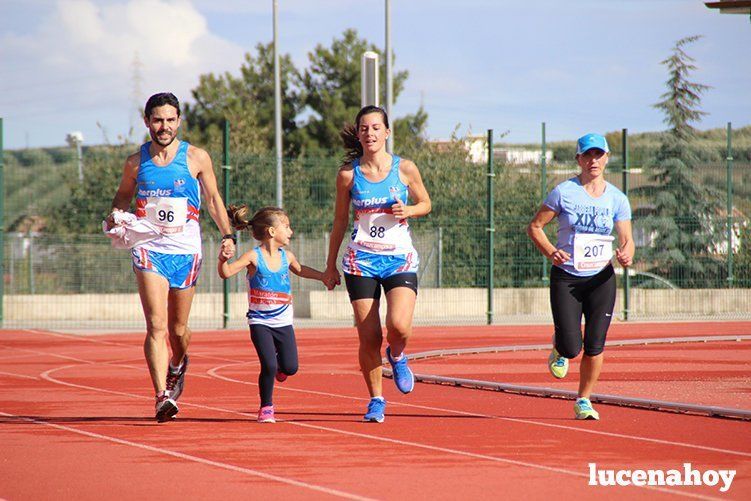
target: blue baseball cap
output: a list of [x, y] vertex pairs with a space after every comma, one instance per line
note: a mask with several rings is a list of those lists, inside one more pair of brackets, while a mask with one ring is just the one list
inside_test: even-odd
[[598, 134], [590, 133], [579, 138], [577, 142], [577, 148], [576, 155], [582, 154], [591, 149], [596, 148], [602, 150], [607, 153], [609, 153], [609, 149], [607, 141], [605, 137]]

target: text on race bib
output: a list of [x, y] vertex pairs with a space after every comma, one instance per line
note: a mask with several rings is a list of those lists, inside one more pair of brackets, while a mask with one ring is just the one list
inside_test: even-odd
[[584, 271], [603, 268], [610, 262], [613, 256], [613, 252], [612, 243], [615, 237], [608, 235], [603, 235], [583, 233], [577, 233], [574, 237], [574, 268], [579, 271]]
[[375, 212], [371, 213], [360, 213], [356, 225], [356, 234], [354, 242], [362, 246], [378, 251], [387, 251], [394, 250], [397, 246], [399, 235], [398, 229], [399, 221], [390, 213]]
[[161, 197], [149, 197], [145, 206], [146, 216], [149, 221], [160, 228], [163, 234], [168, 234], [181, 233], [187, 220], [187, 198]]

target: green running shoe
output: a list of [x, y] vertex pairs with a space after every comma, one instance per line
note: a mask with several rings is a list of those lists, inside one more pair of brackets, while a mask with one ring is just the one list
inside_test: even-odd
[[560, 379], [564, 378], [567, 374], [569, 367], [569, 360], [566, 358], [561, 356], [554, 347], [551, 352], [548, 359], [548, 365], [550, 373], [556, 378]]
[[575, 403], [574, 409], [575, 411], [575, 416], [577, 420], [599, 420], [599, 413], [595, 411], [589, 399], [585, 398], [578, 398]]

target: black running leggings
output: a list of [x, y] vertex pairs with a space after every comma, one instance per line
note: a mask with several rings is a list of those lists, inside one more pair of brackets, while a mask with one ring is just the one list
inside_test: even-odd
[[[611, 264], [592, 277], [580, 277], [570, 274], [554, 265], [551, 270], [550, 285], [550, 299], [555, 329], [555, 346], [560, 355], [567, 358], [576, 358], [584, 345], [584, 354], [594, 356], [603, 352], [608, 328], [611, 322], [615, 302], [616, 290], [615, 275]], [[581, 329], [582, 314], [585, 320], [585, 327], [583, 339]]]
[[272, 327], [255, 324], [250, 326], [251, 339], [259, 357], [261, 368], [258, 380], [261, 403], [261, 407], [272, 405], [272, 399], [275, 377], [278, 370], [288, 375], [294, 375], [298, 370], [298, 355], [294, 331], [291, 325], [280, 327]]

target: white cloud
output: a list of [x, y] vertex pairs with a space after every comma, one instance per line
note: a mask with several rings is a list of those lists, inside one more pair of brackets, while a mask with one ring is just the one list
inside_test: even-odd
[[[0, 62], [5, 88], [16, 89], [20, 97], [30, 87], [35, 87], [35, 102], [46, 103], [48, 113], [54, 113], [56, 106], [70, 111], [71, 105], [124, 103], [125, 107], [132, 104], [133, 85], [133, 63], [137, 53], [141, 66], [141, 87], [144, 98], [153, 92], [171, 90], [183, 100], [188, 98], [189, 90], [196, 85], [200, 74], [212, 72], [236, 71], [242, 62], [243, 48], [211, 33], [205, 18], [188, 0], [124, 0], [104, 3], [91, 0], [60, 0], [47, 9], [36, 26], [30, 23], [30, 32], [4, 34], [0, 38]], [[7, 94], [0, 104], [8, 115], [19, 114]]]

